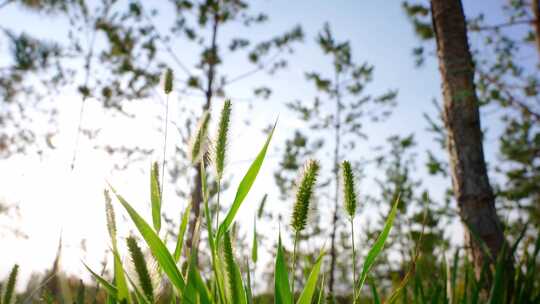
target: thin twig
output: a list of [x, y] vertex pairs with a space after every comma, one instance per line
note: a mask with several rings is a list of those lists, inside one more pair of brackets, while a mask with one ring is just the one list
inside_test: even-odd
[[276, 60], [282, 52], [282, 50], [280, 50], [266, 62], [257, 66], [257, 67], [249, 71], [243, 73], [237, 76], [233, 77], [228, 81], [225, 81], [224, 86], [238, 81], [248, 77], [259, 72], [263, 70], [270, 64]]
[[[148, 21], [155, 31], [158, 39], [163, 45], [165, 49], [170, 55], [173, 60], [184, 73], [189, 77], [192, 75], [186, 65], [182, 62], [174, 52], [167, 42], [160, 33], [157, 27], [153, 21], [151, 17], [145, 13], [144, 12], [143, 17]], [[139, 1], [139, 5], [143, 6], [142, 5], [142, 2]]]
[[508, 27], [509, 27], [517, 25], [532, 24], [535, 20], [533, 19], [528, 19], [524, 20], [520, 20], [507, 22], [493, 25], [479, 26], [471, 26], [470, 29], [472, 31], [496, 30], [497, 30], [501, 28]]

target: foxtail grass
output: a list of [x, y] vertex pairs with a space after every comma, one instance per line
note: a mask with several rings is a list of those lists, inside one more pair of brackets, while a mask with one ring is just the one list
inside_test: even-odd
[[230, 125], [230, 118], [232, 107], [230, 100], [226, 100], [221, 111], [219, 121], [217, 134], [214, 145], [213, 162], [215, 167], [217, 179], [217, 196], [216, 219], [216, 229], [218, 229], [219, 223], [219, 215], [221, 207], [220, 205], [221, 185], [223, 175], [225, 168], [226, 158], [226, 154], [228, 142], [228, 136]]
[[305, 229], [306, 225], [310, 206], [318, 174], [320, 167], [318, 162], [314, 160], [308, 160], [304, 167], [302, 175], [298, 183], [295, 202], [291, 219], [291, 226], [294, 231], [292, 267], [292, 280], [291, 284], [292, 302], [294, 302], [295, 280], [296, 261], [297, 249], [300, 232]]
[[169, 94], [172, 92], [173, 88], [173, 79], [174, 77], [172, 69], [168, 68], [167, 68], [164, 73], [163, 78], [163, 89], [165, 93], [165, 94]]
[[145, 258], [143, 253], [136, 240], [132, 235], [127, 238], [127, 245], [131, 258], [133, 264], [137, 275], [139, 285], [143, 292], [145, 297], [150, 303], [154, 303], [154, 290], [152, 282]]
[[209, 113], [206, 110], [201, 117], [196, 130], [193, 136], [192, 135], [189, 151], [189, 156], [191, 161], [193, 165], [199, 164], [204, 156], [206, 152], [207, 146], [207, 139], [208, 127], [210, 119]]
[[349, 161], [343, 161], [341, 166], [343, 185], [344, 207], [349, 219], [351, 234], [352, 265], [353, 269], [353, 299], [356, 299], [356, 251], [355, 244], [354, 223], [354, 219], [356, 214], [357, 204], [357, 195], [355, 185], [355, 177], [351, 165]]
[[298, 182], [296, 194], [296, 198], [291, 219], [291, 226], [296, 233], [297, 233], [305, 229], [307, 221], [310, 205], [313, 195], [315, 185], [320, 166], [318, 162], [314, 160], [310, 160], [305, 163], [302, 175]]
[[[246, 285], [236, 258], [232, 238], [236, 229], [236, 216], [254, 184], [262, 166], [275, 129], [275, 125], [239, 183], [233, 200], [222, 221], [215, 213], [217, 225], [215, 230], [209, 204], [214, 201], [207, 183], [205, 160], [210, 116], [205, 111], [193, 136], [188, 154], [193, 164], [199, 166], [203, 210], [194, 223], [194, 234], [191, 240], [183, 239], [189, 222], [190, 204], [186, 208], [181, 216], [174, 252], [169, 251], [166, 240], [159, 235], [161, 219], [160, 209], [163, 180], [159, 181], [158, 166], [154, 163], [150, 171], [153, 226], [149, 224], [111, 185], [110, 189], [137, 229], [159, 267], [158, 275], [169, 280], [173, 293], [171, 302], [194, 303], [242, 304], [252, 303], [251, 275], [248, 261]], [[276, 303], [295, 304], [310, 304], [317, 300], [321, 303], [324, 290], [324, 280], [319, 280], [325, 254], [323, 249], [309, 269], [303, 269], [306, 278], [295, 302], [295, 274], [300, 235], [307, 227], [320, 166], [316, 160], [308, 160], [298, 181], [290, 224], [294, 237], [291, 265], [287, 267], [280, 235], [275, 262], [274, 285]], [[111, 239], [114, 258], [114, 276], [111, 283], [85, 265], [92, 275], [106, 291], [111, 302], [140, 303], [151, 303], [156, 301], [156, 293], [143, 252], [134, 237], [127, 238], [127, 245], [138, 279], [137, 285], [124, 270], [118, 249], [115, 216], [109, 192], [105, 190], [105, 205], [108, 231]], [[212, 157], [215, 167], [213, 180], [220, 182], [225, 173], [231, 104], [228, 100], [223, 106]], [[397, 211], [397, 202], [393, 207], [382, 233], [368, 253], [359, 280], [354, 273], [355, 300], [359, 300], [359, 293], [376, 258], [383, 248]], [[345, 210], [352, 222], [357, 206], [353, 173], [349, 163], [345, 162], [342, 167]], [[211, 271], [202, 276], [197, 263], [198, 259], [197, 245], [200, 239], [208, 243]], [[252, 263], [256, 265], [258, 257], [258, 244], [256, 222], [262, 215], [268, 196], [265, 195], [253, 215], [254, 219], [252, 251]], [[206, 230], [208, 237], [200, 238], [202, 228]], [[218, 199], [222, 189], [218, 186], [217, 193]], [[357, 258], [353, 248], [353, 261]]]
[[16, 265], [14, 265], [11, 271], [7, 282], [2, 300], [2, 304], [10, 304], [16, 302], [14, 301], [15, 295], [15, 288], [18, 272], [19, 267], [16, 263]]
[[108, 190], [104, 191], [105, 204], [106, 218], [107, 228], [113, 247], [116, 247], [116, 236], [117, 230], [116, 225], [114, 207], [113, 209], [111, 198]]
[[230, 125], [230, 117], [232, 109], [232, 105], [230, 100], [226, 100], [221, 111], [220, 116], [217, 133], [214, 146], [214, 158], [213, 160], [218, 180], [221, 180], [224, 172], [226, 160], [226, 155]]
[[224, 236], [223, 243], [223, 251], [225, 267], [226, 275], [228, 281], [227, 288], [227, 293], [231, 303], [246, 304], [246, 295], [239, 267], [234, 256], [234, 253], [232, 243], [230, 236], [230, 232], [226, 232]]

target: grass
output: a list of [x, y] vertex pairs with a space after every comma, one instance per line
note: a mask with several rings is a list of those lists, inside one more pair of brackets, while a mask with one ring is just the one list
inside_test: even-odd
[[[119, 193], [111, 186], [105, 193], [105, 206], [107, 223], [114, 263], [113, 279], [107, 278], [85, 265], [91, 275], [106, 294], [106, 303], [196, 303], [243, 304], [258, 303], [301, 304], [335, 302], [352, 303], [463, 303], [540, 303], [540, 296], [537, 271], [537, 259], [540, 249], [540, 238], [525, 244], [515, 272], [511, 274], [506, 266], [515, 260], [508, 260], [517, 256], [520, 241], [524, 238], [525, 232], [507, 250], [510, 254], [499, 260], [493, 268], [485, 267], [483, 275], [492, 274], [494, 286], [488, 292], [482, 289], [482, 279], [476, 279], [470, 262], [466, 256], [456, 253], [451, 261], [432, 269], [422, 269], [423, 261], [417, 250], [408, 271], [387, 296], [379, 294], [382, 289], [371, 276], [371, 271], [384, 247], [398, 211], [399, 199], [394, 202], [381, 232], [364, 258], [359, 277], [353, 267], [353, 280], [351, 284], [351, 295], [345, 299], [324, 294], [325, 284], [323, 267], [325, 262], [325, 250], [321, 247], [319, 257], [301, 273], [307, 274], [300, 282], [295, 282], [297, 242], [299, 233], [309, 225], [308, 211], [311, 202], [316, 195], [316, 185], [319, 162], [312, 160], [308, 161], [298, 181], [296, 200], [292, 208], [291, 226], [295, 234], [292, 261], [288, 264], [280, 232], [274, 262], [274, 294], [254, 296], [249, 261], [247, 267], [241, 267], [236, 252], [234, 235], [230, 232], [237, 215], [260, 172], [273, 136], [273, 129], [237, 187], [234, 200], [220, 221], [218, 213], [211, 214], [211, 207], [218, 206], [221, 188], [218, 187], [217, 199], [210, 198], [207, 184], [208, 174], [215, 173], [214, 180], [220, 181], [226, 169], [225, 162], [231, 107], [231, 103], [226, 101], [219, 124], [218, 136], [214, 143], [209, 143], [207, 135], [210, 116], [205, 113], [193, 140], [191, 159], [200, 163], [203, 201], [203, 212], [195, 224], [195, 240], [186, 245], [185, 233], [188, 227], [190, 204], [183, 211], [173, 252], [168, 248], [166, 239], [160, 234], [161, 222], [161, 196], [158, 164], [151, 165], [150, 185], [152, 216], [150, 223]], [[349, 163], [345, 161], [342, 165], [344, 212], [349, 218], [351, 226], [352, 260], [358, 259], [354, 241], [354, 218], [356, 214], [357, 200], [354, 182], [354, 173]], [[125, 260], [120, 256], [118, 248], [125, 245], [118, 242], [116, 230], [115, 207], [124, 209], [140, 237], [128, 236], [126, 245], [131, 258]], [[11, 272], [6, 282], [0, 286], [0, 304], [16, 303], [15, 286], [18, 270], [17, 264]], [[87, 288], [80, 283], [74, 302], [82, 304], [96, 301], [97, 297], [91, 299]], [[208, 255], [211, 265], [209, 272], [201, 273], [197, 266], [199, 254]], [[252, 266], [256, 268], [258, 243], [257, 232], [254, 227], [252, 245]], [[214, 159], [208, 166], [215, 166], [214, 170], [206, 171], [207, 148], [213, 144]], [[207, 242], [208, 252], [197, 252], [197, 243], [201, 238]], [[167, 281], [170, 288], [157, 289], [153, 275], [158, 276], [157, 281]], [[151, 261], [144, 251], [149, 251], [157, 264], [157, 269], [150, 269]], [[261, 217], [260, 209], [254, 217], [254, 221]], [[370, 288], [363, 288], [367, 281]], [[50, 297], [44, 298], [53, 301]]]
[[[197, 225], [196, 231], [199, 236], [205, 228], [211, 259], [211, 273], [201, 274], [196, 266], [197, 253], [195, 247], [186, 246], [184, 238], [189, 207], [184, 212], [174, 253], [168, 250], [165, 240], [159, 236], [160, 220], [155, 217], [160, 214], [160, 201], [157, 170], [151, 170], [152, 216], [153, 225], [149, 224], [112, 186], [111, 190], [120, 205], [128, 214], [159, 266], [159, 273], [170, 282], [174, 290], [174, 298], [185, 303], [252, 303], [252, 285], [247, 283], [249, 272], [243, 274], [236, 257], [230, 230], [235, 221], [236, 215], [244, 202], [260, 171], [273, 135], [273, 130], [268, 136], [255, 159], [238, 185], [235, 198], [225, 216], [214, 229], [215, 220], [210, 212], [209, 204], [218, 204], [209, 200], [205, 159], [202, 155], [206, 153], [204, 149], [208, 124], [208, 115], [205, 116], [195, 136], [197, 158], [201, 162], [204, 208], [203, 216], [198, 222], [205, 221], [205, 225]], [[127, 238], [132, 261], [135, 265], [137, 279], [130, 279], [117, 253], [115, 232], [114, 211], [109, 198], [106, 198], [107, 216], [115, 260], [115, 269], [114, 278], [111, 282], [91, 271], [98, 282], [105, 285], [110, 301], [130, 303], [152, 303], [155, 299], [155, 291], [149, 277], [146, 260], [134, 237]], [[287, 303], [308, 304], [314, 301], [322, 302], [324, 283], [321, 277], [322, 268], [325, 258], [325, 253], [323, 247], [315, 262], [304, 272], [309, 273], [304, 282], [297, 282], [302, 288], [296, 292], [293, 273], [296, 267], [295, 254], [290, 265], [286, 262], [283, 245], [279, 240], [275, 263], [275, 279], [276, 303]], [[297, 235], [309, 224], [308, 213], [310, 203], [315, 195], [317, 173], [319, 169], [319, 163], [312, 160], [307, 162], [297, 188], [297, 199], [294, 205], [291, 226]], [[363, 270], [358, 282], [354, 282], [360, 292], [370, 269], [383, 248], [396, 213], [397, 201], [389, 216], [384, 229], [365, 259]], [[220, 179], [225, 167], [223, 160], [226, 153], [226, 139], [218, 137], [226, 137], [228, 128], [229, 118], [220, 121], [215, 154], [219, 161], [214, 161], [211, 165], [219, 166], [212, 171], [217, 173], [216, 179]], [[230, 113], [231, 103], [225, 103], [224, 113]], [[190, 253], [182, 252], [188, 248], [193, 248]], [[347, 210], [354, 209], [348, 205]], [[353, 191], [347, 187], [345, 191]], [[352, 197], [349, 192], [346, 197]], [[125, 283], [130, 282], [130, 288]], [[256, 238], [253, 247], [257, 244]], [[183, 264], [188, 267], [179, 267]]]

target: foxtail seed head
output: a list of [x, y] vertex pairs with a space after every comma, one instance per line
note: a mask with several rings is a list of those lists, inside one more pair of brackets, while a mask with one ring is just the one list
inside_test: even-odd
[[210, 117], [209, 113], [206, 110], [203, 114], [199, 122], [196, 132], [191, 140], [191, 143], [189, 151], [190, 153], [190, 158], [193, 164], [198, 164], [206, 152], [207, 146], [207, 133]]
[[310, 202], [312, 198], [315, 185], [318, 173], [320, 167], [318, 162], [314, 160], [308, 160], [305, 165], [303, 173], [297, 187], [296, 200], [293, 210], [292, 216], [291, 223], [292, 228], [297, 232], [302, 231], [306, 226], [309, 209]]
[[[0, 298], [1, 302], [6, 304], [10, 304], [15, 297], [15, 289], [17, 278], [19, 266], [18, 264], [15, 264], [12, 269], [9, 276], [5, 289], [3, 297], [3, 299]], [[13, 303], [15, 303], [14, 300]]]
[[115, 245], [116, 247], [116, 234], [117, 228], [116, 230], [115, 216], [114, 209], [112, 205], [111, 198], [108, 190], [104, 191], [105, 202], [106, 218], [108, 232], [114, 247]]
[[343, 185], [344, 205], [346, 212], [352, 219], [355, 215], [357, 206], [357, 198], [355, 186], [354, 175], [352, 171], [351, 165], [349, 161], [343, 161], [341, 168], [342, 170]]
[[172, 69], [168, 68], [165, 70], [163, 83], [164, 87], [164, 92], [167, 94], [171, 93], [173, 88], [173, 73]]
[[214, 152], [214, 161], [217, 174], [218, 178], [221, 179], [223, 175], [225, 165], [226, 157], [226, 152], [228, 140], [228, 134], [230, 122], [231, 106], [231, 100], [226, 100], [223, 106], [220, 117], [217, 136], [215, 143]]
[[127, 243], [128, 249], [130, 253], [131, 259], [136, 271], [139, 284], [146, 297], [151, 303], [154, 302], [154, 290], [152, 282], [144, 255], [136, 240], [132, 235], [127, 238]]

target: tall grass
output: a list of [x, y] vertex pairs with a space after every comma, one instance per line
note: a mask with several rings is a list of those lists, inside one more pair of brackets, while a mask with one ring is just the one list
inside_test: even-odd
[[[150, 225], [114, 188], [110, 189], [119, 203], [128, 214], [159, 266], [161, 275], [170, 282], [174, 289], [174, 298], [185, 303], [252, 303], [251, 277], [248, 270], [246, 274], [242, 273], [237, 261], [232, 239], [229, 229], [234, 222], [237, 213], [244, 202], [260, 171], [273, 134], [273, 129], [238, 186], [234, 200], [226, 212], [225, 219], [219, 220], [218, 213], [212, 214], [209, 205], [220, 203], [209, 198], [206, 172], [202, 153], [210, 118], [205, 113], [192, 141], [191, 154], [192, 161], [200, 163], [202, 174], [202, 192], [204, 211], [198, 223], [202, 221], [205, 225], [197, 225], [195, 230], [198, 236], [202, 229], [206, 229], [211, 267], [211, 273], [200, 273], [196, 263], [196, 247], [191, 247], [192, 251], [185, 254], [184, 235], [188, 221], [189, 205], [184, 211], [174, 252], [169, 251], [165, 240], [158, 235], [160, 220], [154, 217], [160, 216], [160, 203], [151, 203], [154, 226]], [[296, 200], [292, 209], [291, 226], [295, 234], [292, 263], [288, 267], [286, 261], [280, 235], [275, 262], [275, 303], [311, 303], [316, 297], [319, 304], [323, 301], [322, 297], [323, 283], [320, 277], [325, 254], [322, 248], [319, 257], [305, 272], [309, 274], [304, 282], [298, 282], [302, 287], [299, 292], [295, 291], [296, 252], [299, 233], [309, 225], [308, 215], [311, 201], [316, 190], [316, 180], [320, 165], [316, 160], [310, 160], [306, 164], [303, 172], [298, 182]], [[115, 257], [115, 274], [112, 283], [91, 271], [98, 283], [104, 284], [111, 301], [146, 303], [155, 302], [156, 295], [149, 277], [144, 255], [135, 238], [128, 237], [128, 249], [134, 262], [139, 284], [135, 283], [130, 277], [126, 280], [125, 268], [120, 264], [116, 242], [116, 232], [113, 209], [106, 191], [106, 201], [107, 219]], [[227, 147], [227, 136], [232, 104], [228, 100], [224, 105], [216, 134], [213, 163], [216, 180], [220, 180], [225, 170], [225, 158]], [[382, 249], [396, 213], [394, 206], [382, 234], [367, 255], [362, 274], [354, 289], [360, 291], [369, 270]], [[349, 164], [344, 162], [344, 192], [347, 211], [352, 221], [356, 206], [356, 199], [354, 194], [353, 175]], [[159, 178], [154, 168], [151, 172], [151, 193], [156, 193]], [[129, 290], [125, 284], [127, 280], [132, 285]], [[254, 247], [257, 242], [255, 230]], [[218, 186], [218, 199], [221, 191]], [[188, 267], [180, 267], [183, 263]], [[219, 224], [213, 225], [214, 220]]]
[[[150, 303], [163, 302], [163, 289], [157, 290], [153, 275], [157, 275], [159, 281], [167, 281], [170, 289], [169, 303], [188, 303], [251, 304], [256, 300], [252, 287], [253, 278], [248, 267], [240, 267], [235, 246], [234, 235], [230, 231], [236, 220], [236, 215], [244, 203], [260, 172], [276, 126], [272, 130], [237, 187], [235, 195], [223, 219], [219, 219], [219, 212], [211, 213], [211, 207], [219, 207], [221, 187], [217, 188], [217, 195], [210, 197], [207, 179], [210, 172], [215, 174], [215, 180], [220, 181], [226, 170], [225, 162], [228, 145], [228, 133], [232, 103], [228, 100], [221, 111], [211, 164], [215, 169], [207, 172], [204, 156], [210, 116], [205, 113], [192, 141], [191, 160], [200, 165], [203, 203], [203, 212], [195, 223], [193, 245], [204, 238], [208, 243], [207, 251], [197, 252], [197, 246], [187, 246], [185, 236], [189, 221], [190, 203], [182, 212], [173, 250], [168, 249], [168, 240], [160, 235], [161, 221], [161, 199], [159, 165], [152, 164], [150, 171], [150, 185], [152, 216], [151, 224], [120, 194], [111, 185], [104, 193], [107, 224], [114, 264], [112, 279], [107, 278], [85, 265], [90, 274], [107, 294], [107, 303]], [[494, 268], [486, 267], [484, 271], [493, 275], [493, 286], [487, 295], [482, 295], [482, 281], [475, 278], [473, 269], [467, 257], [456, 254], [453, 261], [434, 269], [422, 269], [422, 259], [416, 254], [409, 271], [389, 296], [385, 297], [379, 294], [381, 288], [370, 275], [372, 268], [383, 249], [397, 214], [399, 199], [392, 206], [381, 233], [371, 246], [363, 260], [361, 271], [358, 275], [355, 266], [357, 257], [354, 231], [358, 202], [353, 168], [346, 160], [341, 167], [343, 183], [344, 211], [350, 222], [352, 251], [351, 258], [353, 277], [350, 302], [360, 303], [369, 298], [371, 303], [393, 303], [398, 301], [420, 303], [540, 303], [540, 292], [536, 263], [540, 250], [540, 238], [535, 239], [533, 249], [529, 240], [524, 246], [522, 257], [517, 264], [515, 275], [511, 276], [506, 265], [512, 262], [524, 234], [507, 249], [508, 254], [499, 260]], [[280, 231], [274, 263], [274, 303], [285, 304], [325, 303], [324, 269], [325, 251], [322, 247], [317, 259], [301, 272], [306, 274], [300, 282], [295, 282], [299, 233], [310, 225], [309, 212], [311, 202], [315, 196], [317, 176], [320, 166], [316, 160], [309, 160], [305, 165], [297, 185], [296, 200], [292, 206], [291, 227], [294, 233], [293, 239], [292, 258], [289, 264]], [[138, 232], [139, 237], [129, 236], [126, 241], [130, 259], [124, 259], [120, 254], [114, 204], [125, 211]], [[0, 285], [0, 304], [10, 304], [15, 302], [15, 285], [18, 269], [16, 264], [5, 283]], [[210, 271], [201, 273], [198, 264], [198, 254], [206, 254], [210, 261]], [[258, 239], [255, 225], [251, 250], [253, 267], [257, 262]], [[77, 293], [76, 302], [86, 303], [85, 296], [89, 294], [82, 285]], [[149, 261], [145, 251], [150, 252], [158, 267], [154, 274], [148, 267]], [[266, 200], [265, 196], [254, 216], [255, 221], [261, 217]], [[365, 281], [369, 282], [371, 292], [363, 294]], [[128, 268], [125, 264], [126, 260], [131, 262], [133, 266]], [[140, 245], [139, 240], [144, 241], [144, 246]], [[125, 269], [135, 269], [131, 273]]]

